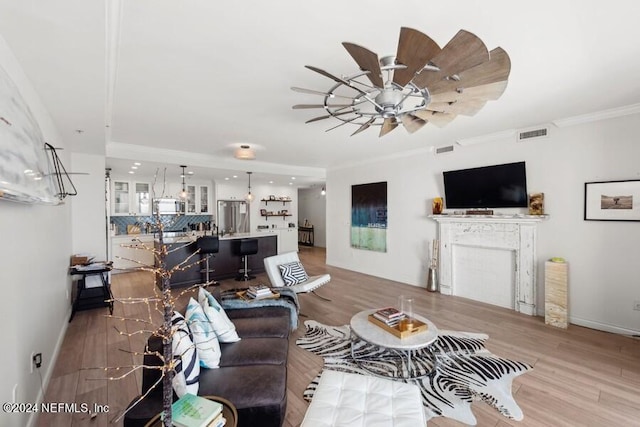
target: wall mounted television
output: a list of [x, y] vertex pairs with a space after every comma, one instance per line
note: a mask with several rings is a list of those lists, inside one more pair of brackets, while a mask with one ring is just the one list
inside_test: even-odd
[[445, 204], [447, 208], [508, 208], [527, 207], [528, 203], [525, 162], [519, 162], [443, 172], [445, 195]]

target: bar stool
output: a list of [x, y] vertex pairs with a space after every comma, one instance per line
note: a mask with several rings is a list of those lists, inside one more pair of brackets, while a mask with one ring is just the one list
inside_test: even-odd
[[255, 278], [255, 276], [249, 275], [250, 270], [248, 267], [248, 255], [254, 255], [258, 253], [258, 239], [252, 238], [254, 239], [242, 239], [238, 241], [237, 245], [237, 253], [243, 257], [243, 268], [240, 269], [237, 277], [236, 278], [237, 281], [247, 281]]
[[[196, 241], [196, 245], [200, 252], [201, 256], [204, 255], [206, 256], [205, 261], [205, 268], [200, 270], [201, 274], [204, 272], [205, 274], [205, 278], [207, 285], [209, 282], [210, 272], [215, 270], [210, 270], [209, 263], [209, 258], [214, 254], [219, 252], [219, 238], [216, 236], [200, 236]], [[211, 285], [219, 285], [219, 283], [215, 282]]]

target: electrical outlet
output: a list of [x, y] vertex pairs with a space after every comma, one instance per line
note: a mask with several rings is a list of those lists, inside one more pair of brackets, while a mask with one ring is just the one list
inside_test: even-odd
[[42, 364], [42, 353], [38, 353], [32, 352], [30, 356], [30, 372], [33, 373], [34, 371], [34, 367], [36, 368], [40, 368]]
[[634, 301], [634, 305], [633, 310], [635, 310], [640, 311], [640, 302], [639, 300], [635, 300], [637, 301]]

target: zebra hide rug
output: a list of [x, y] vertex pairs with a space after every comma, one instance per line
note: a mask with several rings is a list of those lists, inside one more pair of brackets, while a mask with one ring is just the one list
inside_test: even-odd
[[[524, 415], [511, 394], [512, 379], [533, 368], [529, 364], [496, 357], [483, 346], [488, 336], [483, 334], [447, 331], [441, 330], [438, 338], [431, 348], [438, 361], [436, 371], [420, 379], [399, 379], [396, 374], [404, 369], [406, 362], [396, 351], [381, 348], [358, 339], [353, 341], [355, 355], [359, 358], [357, 364], [352, 357], [350, 326], [327, 326], [312, 320], [304, 321], [307, 333], [296, 341], [297, 345], [314, 354], [322, 356], [324, 360], [324, 369], [370, 375], [369, 370], [396, 380], [417, 384], [420, 388], [427, 420], [439, 416], [451, 418], [469, 425], [476, 425], [476, 419], [471, 410], [471, 402], [483, 400], [506, 417], [520, 421]], [[418, 369], [428, 373], [433, 367], [432, 359], [427, 352], [418, 351], [411, 360]], [[304, 392], [304, 398], [310, 402], [320, 377], [321, 371]]]

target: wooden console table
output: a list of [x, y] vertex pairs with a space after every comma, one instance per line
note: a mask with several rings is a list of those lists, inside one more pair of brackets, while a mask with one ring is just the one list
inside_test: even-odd
[[314, 246], [314, 226], [308, 227], [298, 226], [298, 244], [305, 246]]

